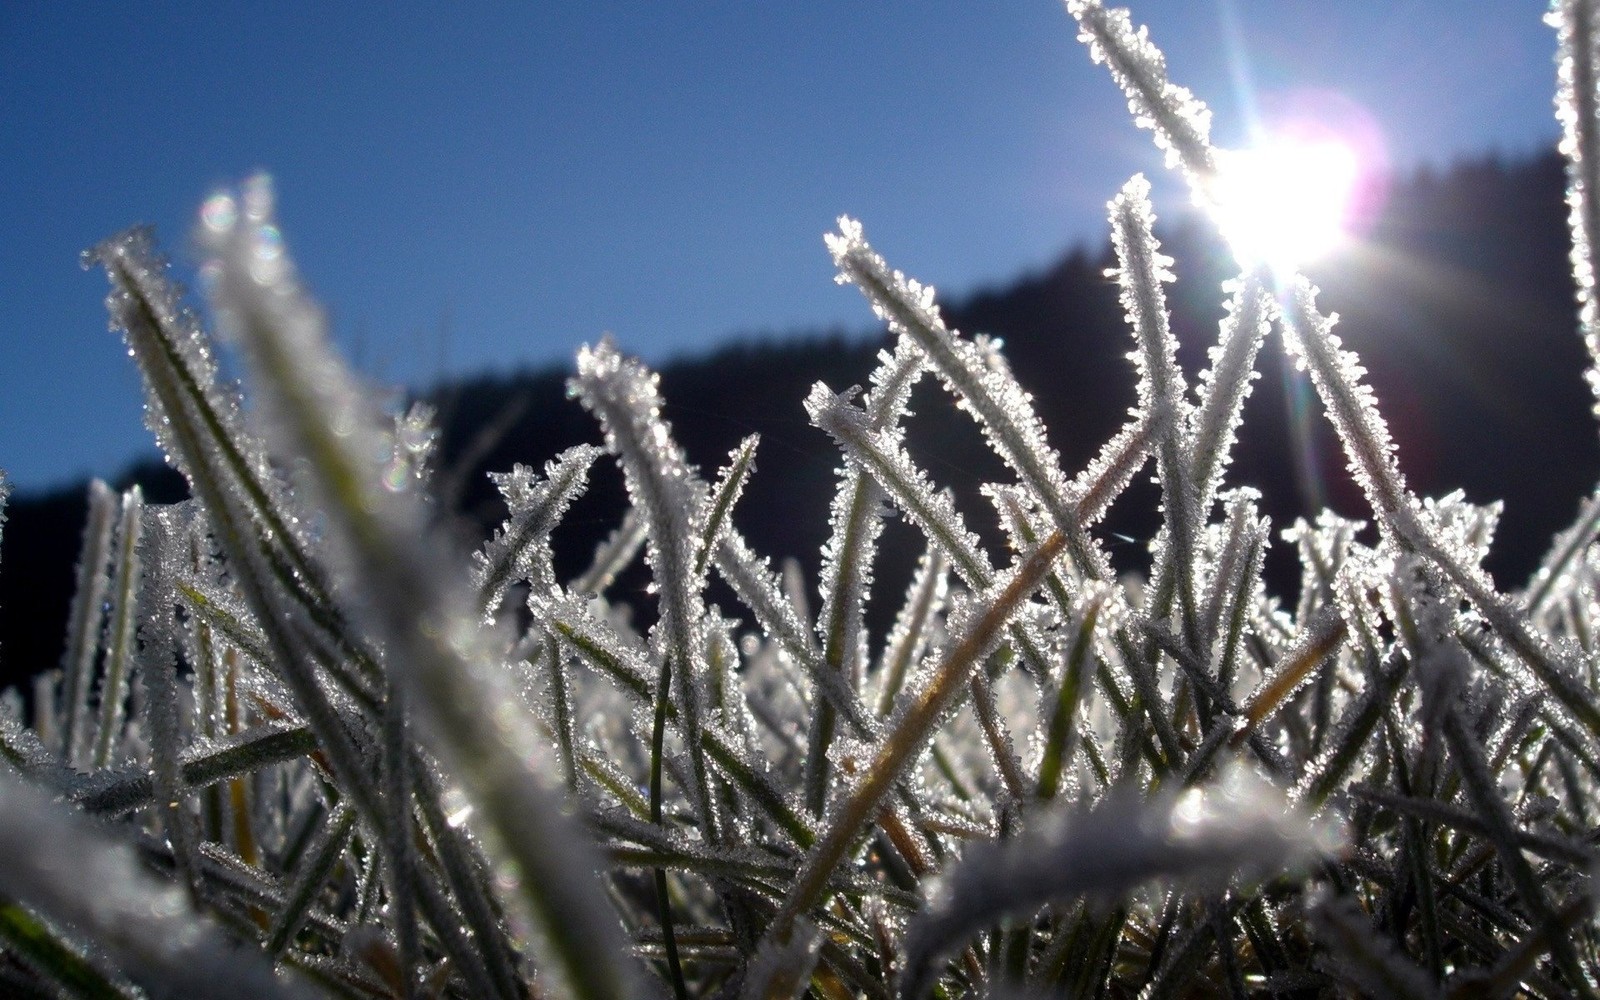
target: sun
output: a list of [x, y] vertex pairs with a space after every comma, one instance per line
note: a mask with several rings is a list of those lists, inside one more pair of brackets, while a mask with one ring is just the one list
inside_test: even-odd
[[1351, 239], [1358, 191], [1364, 170], [1355, 147], [1339, 138], [1329, 136], [1305, 137], [1283, 134], [1267, 137], [1248, 148], [1218, 151], [1216, 176], [1208, 194], [1218, 226], [1243, 267], [1265, 266], [1282, 275], [1328, 255]]

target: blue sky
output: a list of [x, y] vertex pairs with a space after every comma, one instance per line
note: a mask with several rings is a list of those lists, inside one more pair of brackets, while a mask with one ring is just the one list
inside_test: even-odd
[[[1133, 171], [1161, 171], [1149, 138], [1129, 125], [1119, 93], [1075, 41], [1072, 23], [1055, 0], [860, 0], [454, 4], [8, 2], [0, 4], [0, 465], [23, 490], [116, 471], [148, 444], [135, 372], [104, 324], [102, 277], [78, 270], [79, 251], [133, 222], [152, 222], [183, 276], [192, 272], [187, 231], [204, 196], [260, 168], [274, 175], [288, 244], [362, 369], [387, 382], [429, 383], [438, 375], [561, 363], [604, 330], [653, 362], [705, 349], [732, 334], [872, 325], [854, 291], [835, 287], [820, 238], [841, 212], [858, 216], [889, 261], [954, 296], [1047, 265], [1071, 243], [1104, 240], [1103, 204]], [[1332, 93], [1368, 111], [1400, 169], [1489, 151], [1524, 155], [1554, 141], [1552, 39], [1537, 2], [1417, 0], [1150, 0], [1132, 7], [1167, 53], [1173, 77], [1213, 105], [1219, 142], [1239, 142], [1251, 104], [1303, 92]], [[1182, 207], [1169, 187], [1158, 211]]]

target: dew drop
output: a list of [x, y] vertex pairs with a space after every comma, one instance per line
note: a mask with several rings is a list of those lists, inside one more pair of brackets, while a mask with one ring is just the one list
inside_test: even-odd
[[251, 222], [258, 223], [266, 221], [271, 215], [274, 202], [273, 186], [270, 175], [261, 172], [250, 178], [243, 184], [241, 193], [245, 217]]
[[391, 492], [398, 493], [407, 491], [412, 475], [410, 466], [405, 461], [395, 461], [390, 463], [383, 477], [384, 486]]
[[200, 212], [202, 224], [211, 232], [221, 234], [232, 230], [238, 219], [238, 207], [234, 198], [226, 192], [219, 192], [205, 201]]
[[281, 232], [275, 225], [261, 225], [256, 232], [254, 243], [254, 254], [256, 258], [265, 261], [275, 261], [283, 255], [283, 240]]

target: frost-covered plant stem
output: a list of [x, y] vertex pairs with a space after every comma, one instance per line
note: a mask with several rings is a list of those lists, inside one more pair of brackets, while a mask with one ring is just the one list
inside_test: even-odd
[[[826, 668], [839, 678], [858, 677], [862, 668], [865, 599], [871, 583], [877, 538], [881, 530], [881, 508], [887, 498], [878, 482], [854, 465], [847, 465], [831, 511], [832, 532], [824, 550], [828, 558], [822, 574], [822, 606], [819, 624]], [[880, 432], [893, 430], [906, 406], [911, 390], [924, 369], [921, 349], [903, 337], [873, 375], [873, 389], [864, 403], [871, 427]], [[832, 743], [835, 708], [826, 698], [815, 715], [808, 743], [813, 752], [807, 758], [806, 800], [813, 813], [820, 814], [826, 799], [829, 774], [827, 747]], [[888, 710], [880, 703], [880, 715]]]
[[[1066, 496], [1058, 457], [1045, 440], [1044, 429], [1028, 403], [1026, 393], [1009, 376], [985, 364], [974, 344], [956, 338], [943, 324], [934, 304], [933, 290], [910, 280], [890, 268], [867, 244], [859, 223], [846, 217], [839, 220], [839, 233], [826, 238], [842, 280], [856, 284], [893, 331], [912, 339], [944, 381], [976, 416], [996, 453], [1011, 466], [1056, 519], [1060, 531], [1076, 529], [1075, 514]], [[879, 421], [874, 421], [876, 430], [889, 429]]]
[[94, 742], [91, 763], [97, 769], [109, 765], [114, 740], [121, 727], [133, 657], [141, 572], [139, 541], [142, 523], [143, 499], [137, 486], [123, 495], [116, 533], [106, 646], [107, 666], [99, 697], [99, 723]]
[[657, 580], [664, 654], [674, 662], [673, 684], [682, 719], [691, 770], [692, 790], [707, 837], [719, 839], [709, 774], [699, 741], [704, 707], [699, 679], [705, 657], [696, 623], [703, 609], [699, 593], [701, 582], [691, 572], [695, 557], [691, 547], [700, 533], [696, 520], [704, 516], [705, 488], [688, 474], [683, 457], [660, 418], [653, 376], [624, 357], [608, 341], [581, 352], [574, 390], [602, 424], [609, 448], [621, 461], [628, 487], [648, 525], [647, 552]]
[[[589, 853], [527, 763], [538, 758], [532, 727], [520, 724], [508, 678], [482, 634], [475, 609], [465, 601], [465, 572], [449, 573], [413, 497], [385, 489], [382, 469], [374, 467], [375, 417], [324, 345], [319, 313], [300, 297], [286, 260], [266, 281], [252, 265], [271, 222], [270, 194], [258, 185], [244, 193], [243, 220], [209, 235], [221, 267], [216, 302], [250, 357], [252, 371], [270, 409], [268, 428], [307, 463], [310, 487], [321, 501], [345, 572], [361, 585], [362, 602], [354, 608], [379, 638], [397, 682], [408, 688], [435, 749], [472, 791], [497, 849], [516, 861], [518, 897], [546, 939], [567, 988], [586, 1000], [635, 997], [630, 966], [608, 960], [620, 951], [613, 924], [601, 913], [599, 895], [585, 884], [596, 868]], [[369, 815], [381, 821], [385, 814], [371, 802]]]
[[[1111, 574], [1107, 562], [1085, 530], [1084, 513], [1098, 515], [1146, 457], [1151, 435], [1150, 420], [1136, 422], [1137, 429], [1118, 436], [1078, 481], [1068, 484], [1056, 469], [1059, 464], [1023, 391], [1014, 380], [984, 365], [971, 344], [954, 338], [934, 311], [931, 291], [890, 270], [865, 241], [858, 224], [841, 219], [841, 233], [828, 241], [842, 274], [859, 284], [883, 316], [926, 349], [930, 363], [989, 431], [992, 446], [1011, 464], [1063, 534], [1076, 571], [1089, 581], [1102, 580]], [[806, 403], [813, 422], [833, 436], [850, 458], [872, 474], [895, 503], [951, 557], [953, 567], [972, 590], [987, 590], [993, 583], [993, 568], [947, 497], [934, 492], [925, 474], [904, 453], [897, 434], [875, 430], [865, 414], [818, 383]], [[1181, 753], [1154, 676], [1140, 657], [1125, 658], [1168, 761], [1177, 759]], [[1048, 672], [1036, 641], [1024, 633], [1016, 635], [1018, 652], [1041, 674]], [[1134, 640], [1124, 633], [1116, 640], [1127, 647]]]
[[1394, 456], [1394, 446], [1368, 387], [1359, 380], [1363, 370], [1352, 354], [1343, 351], [1331, 330], [1332, 321], [1316, 311], [1314, 289], [1301, 277], [1293, 284], [1285, 310], [1288, 327], [1293, 333], [1290, 349], [1303, 358], [1350, 459], [1351, 470], [1384, 528], [1398, 544], [1431, 560], [1454, 582], [1487, 622], [1560, 701], [1561, 705], [1594, 736], [1600, 736], [1600, 708], [1574, 675], [1574, 670], [1528, 628], [1520, 608], [1496, 592], [1484, 574], [1447, 548], [1419, 513], [1421, 505], [1408, 490]]
[[820, 903], [833, 871], [868, 830], [881, 801], [906, 768], [925, 747], [933, 727], [972, 672], [999, 641], [1000, 634], [1020, 606], [1039, 587], [1054, 561], [1065, 550], [1066, 538], [1058, 531], [1020, 562], [975, 617], [973, 623], [945, 656], [925, 687], [891, 720], [889, 730], [874, 758], [866, 766], [805, 863], [768, 933], [783, 939], [792, 932], [794, 921]]
[[1154, 214], [1149, 202], [1149, 184], [1142, 175], [1135, 175], [1111, 204], [1113, 243], [1119, 262], [1118, 276], [1123, 305], [1138, 346], [1142, 412], [1152, 423], [1158, 476], [1162, 487], [1165, 541], [1154, 571], [1155, 614], [1164, 615], [1175, 597], [1185, 641], [1195, 650], [1199, 641], [1195, 602], [1194, 553], [1203, 521], [1199, 497], [1188, 459], [1186, 385], [1176, 360], [1177, 344], [1171, 333], [1162, 283], [1172, 280], [1170, 259], [1161, 254], [1153, 232]]
[[1067, 9], [1080, 26], [1079, 40], [1087, 44], [1093, 61], [1105, 63], [1127, 98], [1129, 110], [1137, 124], [1154, 132], [1157, 146], [1165, 152], [1168, 167], [1178, 167], [1197, 192], [1203, 192], [1215, 174], [1215, 155], [1210, 142], [1210, 111], [1186, 89], [1174, 84], [1167, 79], [1165, 59], [1142, 28], [1135, 30], [1128, 10], [1104, 8], [1099, 0], [1066, 0]]
[[89, 695], [93, 679], [94, 657], [98, 647], [96, 633], [103, 614], [102, 606], [108, 583], [107, 572], [115, 515], [115, 496], [103, 481], [96, 479], [90, 484], [86, 519], [73, 599], [69, 611], [68, 635], [62, 666], [65, 682], [63, 691], [61, 749], [63, 760], [70, 765], [83, 762]]
[[1569, 221], [1571, 232], [1571, 257], [1579, 304], [1579, 330], [1592, 361], [1585, 377], [1595, 398], [1595, 415], [1600, 418], [1600, 300], [1597, 296], [1595, 249], [1600, 243], [1600, 115], [1600, 12], [1593, 0], [1555, 0], [1546, 20], [1558, 30], [1556, 114], [1563, 128], [1562, 150], [1567, 163]]
[[[1500, 595], [1480, 567], [1500, 508], [1411, 495], [1370, 391], [1303, 280], [1252, 272], [1223, 287], [1228, 310], [1192, 399], [1161, 288], [1170, 267], [1154, 238], [1147, 188], [1137, 177], [1111, 206], [1124, 308], [1136, 343], [1138, 407], [1070, 481], [998, 339], [947, 329], [928, 288], [888, 268], [849, 219], [827, 241], [842, 279], [856, 284], [894, 334], [863, 396], [816, 385], [805, 409], [843, 455], [813, 621], [798, 571], [777, 572], [736, 530], [737, 506], [756, 470], [751, 436], [707, 479], [672, 439], [655, 374], [607, 341], [583, 351], [571, 388], [606, 439], [493, 477], [508, 515], [470, 558], [434, 527], [443, 512], [427, 471], [432, 416], [422, 404], [391, 420], [331, 350], [324, 322], [285, 255], [263, 179], [202, 209], [203, 283], [242, 356], [253, 405], [220, 379], [211, 341], [138, 231], [94, 251], [113, 283], [109, 306], [145, 379], [149, 425], [195, 499], [143, 511], [95, 486], [63, 667], [35, 682], [34, 730], [8, 695], [0, 720], [0, 992], [81, 997], [312, 995], [421, 998], [848, 997], [1285, 995], [1594, 996], [1600, 945], [1592, 920], [1593, 819], [1600, 811], [1600, 721], [1592, 653], [1600, 642], [1600, 506], [1589, 500], [1523, 595]], [[1304, 566], [1299, 600], [1282, 602], [1262, 579], [1271, 529], [1254, 490], [1224, 481], [1258, 354], [1274, 312], [1318, 390], [1377, 518], [1378, 542], [1328, 512], [1284, 531]], [[1204, 105], [1167, 80], [1164, 59], [1125, 12], [1069, 0], [1085, 41], [1205, 203], [1215, 170]], [[981, 484], [1011, 550], [990, 544], [907, 444], [911, 386], [932, 372], [1002, 460], [1009, 482]], [[1593, 347], [1594, 3], [1558, 0], [1579, 278]], [[629, 500], [589, 571], [563, 580], [553, 542], [602, 449], [620, 459]], [[1163, 493], [1153, 579], [1097, 539], [1094, 526], [1151, 458]], [[925, 553], [881, 644], [866, 633], [885, 508], [901, 512]], [[660, 615], [644, 635], [634, 631], [614, 582], [642, 548]], [[731, 614], [706, 604], [713, 568], [734, 593]]]
[[[100, 831], [87, 819], [73, 816], [14, 773], [0, 773], [0, 851], [13, 862], [0, 867], [0, 894], [24, 902], [86, 934], [117, 963], [141, 981], [155, 986], [152, 995], [173, 998], [308, 998], [314, 995], [302, 981], [279, 980], [265, 961], [234, 946], [216, 924], [196, 913], [180, 888], [151, 876], [136, 860], [133, 847]], [[70, 868], [50, 860], [71, 858]]]

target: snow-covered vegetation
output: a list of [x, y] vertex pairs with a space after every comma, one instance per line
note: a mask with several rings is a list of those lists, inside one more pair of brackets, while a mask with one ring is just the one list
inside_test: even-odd
[[[1109, 205], [1139, 404], [1086, 469], [1066, 470], [996, 341], [946, 329], [931, 291], [888, 267], [848, 218], [827, 241], [842, 281], [856, 285], [896, 338], [862, 388], [816, 384], [804, 408], [842, 455], [814, 615], [801, 586], [741, 538], [737, 502], [757, 463], [752, 437], [708, 477], [675, 444], [652, 373], [606, 340], [580, 351], [569, 393], [596, 418], [600, 442], [495, 476], [510, 516], [475, 553], [461, 552], [430, 492], [432, 428], [426, 407], [388, 415], [338, 358], [284, 248], [264, 177], [208, 200], [200, 215], [204, 294], [247, 379], [242, 389], [221, 379], [213, 346], [142, 230], [114, 237], [90, 253], [111, 279], [110, 312], [144, 378], [149, 425], [194, 497], [172, 507], [94, 487], [62, 662], [0, 715], [0, 987], [18, 997], [650, 997], [1593, 996], [1600, 970], [1591, 879], [1600, 819], [1600, 500], [1589, 499], [1523, 591], [1502, 593], [1481, 569], [1499, 509], [1409, 491], [1376, 401], [1305, 278], [1254, 266], [1221, 290], [1229, 303], [1206, 369], [1191, 386], [1169, 325], [1148, 184], [1135, 176]], [[1366, 524], [1323, 513], [1275, 528], [1227, 469], [1260, 351], [1280, 348], [1308, 372], [1372, 512]], [[1123, 12], [1069, 0], [1082, 37], [1204, 206], [1218, 183], [1205, 106], [1167, 79], [1161, 55]], [[1555, 9], [1581, 335], [1600, 352], [1591, 249], [1599, 232], [1595, 3], [1559, 0]], [[992, 510], [963, 509], [904, 445], [910, 391], [933, 378], [979, 427], [1012, 476], [984, 490]], [[549, 543], [596, 461], [619, 462], [631, 503], [586, 573], [559, 579]], [[1162, 521], [1145, 578], [1118, 574], [1095, 530], [1107, 507], [1148, 468], [1159, 482]], [[874, 588], [874, 551], [885, 517], [902, 516], [926, 538], [926, 553], [904, 594]], [[1304, 575], [1292, 602], [1262, 583], [1264, 551], [1275, 542], [1298, 550]], [[640, 553], [654, 582], [642, 608], [609, 592]], [[868, 602], [898, 603], [893, 630], [869, 635]], [[997, 517], [1010, 549], [996, 552], [970, 526]]]

